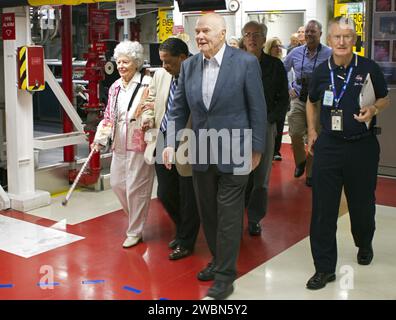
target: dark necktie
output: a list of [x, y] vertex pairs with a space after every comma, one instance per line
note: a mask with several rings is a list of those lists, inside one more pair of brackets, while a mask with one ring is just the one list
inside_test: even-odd
[[169, 115], [170, 110], [173, 104], [174, 94], [177, 87], [177, 80], [175, 77], [172, 81], [170, 88], [167, 105], [165, 113], [161, 123], [160, 128], [161, 132], [166, 132], [167, 127], [167, 123]]

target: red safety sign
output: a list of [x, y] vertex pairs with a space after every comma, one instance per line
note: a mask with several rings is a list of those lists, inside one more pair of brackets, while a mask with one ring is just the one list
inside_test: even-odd
[[109, 39], [110, 33], [110, 14], [108, 10], [102, 10], [96, 9], [90, 11], [90, 19], [91, 29], [90, 40], [93, 42], [98, 41], [105, 40]]
[[94, 42], [92, 45], [94, 51], [98, 52], [100, 54], [104, 54], [106, 52], [107, 48], [106, 43], [104, 42]]
[[15, 25], [15, 13], [3, 13], [2, 16], [2, 39], [5, 40], [15, 40], [16, 38]]

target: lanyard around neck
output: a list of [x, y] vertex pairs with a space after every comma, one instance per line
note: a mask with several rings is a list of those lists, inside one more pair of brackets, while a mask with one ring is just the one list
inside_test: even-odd
[[331, 69], [330, 72], [332, 89], [334, 97], [335, 104], [335, 108], [337, 108], [339, 107], [339, 103], [345, 93], [346, 89], [351, 77], [351, 75], [353, 71], [353, 66], [350, 66], [349, 69], [348, 76], [347, 74], [347, 79], [345, 80], [340, 93], [338, 97], [337, 95], [335, 83], [334, 69]]
[[[304, 64], [306, 52], [307, 50], [307, 45], [304, 49], [302, 62], [301, 65], [301, 79], [303, 76]], [[314, 64], [312, 68], [312, 71], [310, 72], [313, 72], [315, 68], [317, 61], [319, 53], [321, 49], [321, 45], [320, 44], [317, 48], [316, 56], [315, 57]]]

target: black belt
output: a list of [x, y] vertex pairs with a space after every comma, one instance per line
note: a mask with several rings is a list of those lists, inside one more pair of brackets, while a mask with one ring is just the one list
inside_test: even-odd
[[342, 136], [333, 134], [329, 134], [332, 136], [340, 139], [346, 141], [357, 141], [371, 136], [375, 136], [381, 134], [381, 128], [379, 127], [375, 127], [361, 134], [349, 136]]

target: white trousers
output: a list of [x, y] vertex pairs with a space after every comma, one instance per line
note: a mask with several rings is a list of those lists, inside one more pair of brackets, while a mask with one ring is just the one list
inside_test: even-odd
[[124, 155], [114, 151], [113, 154], [110, 171], [110, 183], [113, 191], [118, 198], [124, 210], [128, 215], [129, 219], [128, 228], [126, 232], [126, 236], [134, 236], [141, 237], [145, 221], [148, 213], [151, 196], [154, 177], [154, 166], [146, 164], [143, 153], [136, 153], [128, 150]]

